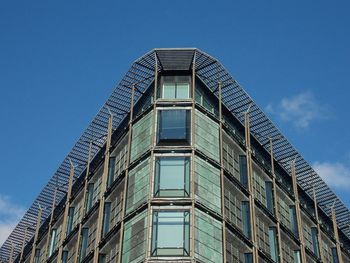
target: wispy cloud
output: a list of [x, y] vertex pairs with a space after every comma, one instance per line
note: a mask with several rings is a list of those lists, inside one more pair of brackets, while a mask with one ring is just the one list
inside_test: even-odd
[[330, 162], [315, 162], [313, 165], [314, 170], [320, 175], [329, 186], [339, 189], [349, 189], [350, 185], [350, 167], [347, 166], [339, 162], [332, 163]]
[[282, 120], [288, 122], [292, 122], [296, 128], [303, 129], [309, 127], [310, 123], [316, 120], [322, 120], [330, 118], [330, 112], [328, 108], [317, 101], [314, 95], [310, 92], [304, 92], [297, 95], [290, 97], [286, 97], [281, 100], [277, 105], [270, 104], [266, 107], [266, 111], [273, 114], [278, 116]]
[[25, 211], [26, 210], [22, 207], [14, 203], [13, 202], [10, 197], [6, 196], [0, 195], [0, 246], [2, 245], [14, 228], [18, 222], [19, 220], [23, 215]]

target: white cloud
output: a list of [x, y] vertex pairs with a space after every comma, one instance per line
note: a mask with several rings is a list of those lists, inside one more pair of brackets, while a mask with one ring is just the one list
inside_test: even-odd
[[7, 238], [23, 215], [25, 211], [26, 210], [22, 207], [18, 205], [13, 203], [11, 199], [7, 196], [0, 195], [0, 247]]
[[337, 162], [336, 163], [326, 162], [320, 163], [322, 162], [315, 162], [313, 165], [314, 170], [320, 175], [329, 186], [340, 189], [349, 189], [350, 185], [350, 168], [341, 163]]
[[299, 94], [295, 96], [283, 98], [276, 106], [270, 104], [266, 107], [266, 111], [273, 114], [277, 115], [281, 120], [288, 122], [292, 122], [296, 128], [307, 128], [312, 121], [319, 120], [328, 119], [330, 116], [329, 110], [318, 102], [315, 97], [311, 92], [305, 92]]

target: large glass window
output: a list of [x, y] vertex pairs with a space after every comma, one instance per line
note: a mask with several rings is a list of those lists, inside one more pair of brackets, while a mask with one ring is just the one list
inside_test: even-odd
[[102, 236], [104, 236], [108, 233], [110, 226], [110, 218], [111, 206], [111, 202], [106, 202], [104, 205], [103, 221]]
[[163, 85], [162, 90], [162, 98], [165, 99], [186, 99], [190, 97], [190, 89], [189, 80], [188, 76], [165, 76]]
[[189, 250], [189, 225], [190, 215], [188, 211], [155, 211], [153, 217], [152, 245], [152, 256], [189, 256], [190, 251]]
[[331, 263], [339, 263], [339, 261], [336, 247], [333, 247], [332, 250], [332, 256], [333, 262]]
[[190, 140], [190, 110], [180, 109], [176, 110], [160, 110], [158, 118], [158, 126], [157, 143], [162, 144], [183, 143], [189, 144]]
[[90, 208], [91, 210], [92, 205], [94, 189], [94, 185], [93, 183], [89, 183], [87, 188], [86, 205], [86, 212], [89, 212]]
[[86, 256], [86, 252], [88, 244], [88, 240], [89, 230], [88, 228], [82, 228], [81, 237], [80, 251], [79, 256], [79, 262], [83, 262], [82, 261], [85, 257]]
[[109, 161], [108, 170], [107, 184], [107, 188], [111, 186], [113, 182], [114, 177], [115, 167], [116, 157], [112, 156], [114, 157], [110, 157]]
[[298, 228], [297, 224], [296, 209], [294, 205], [290, 205], [292, 206], [289, 206], [289, 212], [291, 225], [291, 229], [294, 234], [294, 235], [298, 237]]
[[311, 229], [311, 233], [312, 241], [313, 251], [317, 258], [318, 256], [319, 258], [319, 252], [318, 237], [317, 238], [318, 234], [318, 231], [316, 227], [312, 227]]
[[301, 259], [300, 250], [295, 250], [294, 253], [294, 263], [301, 263]]
[[253, 258], [252, 253], [245, 253], [244, 256], [244, 263], [253, 263]]
[[73, 224], [74, 213], [75, 209], [74, 207], [70, 207], [68, 213], [67, 228], [66, 235], [68, 236], [72, 230]]
[[247, 165], [247, 160], [245, 155], [240, 155], [239, 157], [239, 161], [240, 177], [240, 181], [245, 188], [248, 189], [248, 182]]
[[67, 263], [68, 261], [68, 251], [66, 250], [65, 249], [62, 253], [62, 263]]
[[155, 180], [154, 195], [157, 197], [185, 197], [189, 196], [189, 188], [190, 158], [188, 157], [157, 157], [155, 164]]
[[266, 199], [266, 207], [273, 215], [274, 211], [273, 196], [273, 186], [272, 182], [268, 181], [265, 182]]
[[39, 249], [37, 249], [35, 250], [34, 263], [40, 263], [40, 256], [41, 250]]
[[49, 250], [49, 258], [52, 255], [55, 249], [57, 241], [57, 229], [54, 228], [53, 230], [52, 228], [51, 235]]
[[242, 229], [245, 236], [249, 239], [251, 238], [251, 228], [250, 215], [250, 211], [249, 202], [247, 201], [242, 201], [241, 205], [242, 219]]
[[275, 227], [269, 227], [269, 231], [268, 232], [269, 238], [270, 254], [273, 261], [278, 262], [278, 255], [277, 236], [277, 232]]

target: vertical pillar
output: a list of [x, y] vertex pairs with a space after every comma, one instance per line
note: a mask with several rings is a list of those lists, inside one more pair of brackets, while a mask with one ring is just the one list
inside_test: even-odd
[[220, 82], [218, 83], [219, 101], [219, 122], [220, 120], [219, 127], [219, 140], [220, 154], [220, 164], [221, 190], [221, 209], [223, 221], [222, 222], [222, 229], [223, 249], [223, 261], [226, 262], [226, 223], [225, 208], [224, 201], [225, 203], [224, 192], [224, 173], [223, 146], [223, 128], [222, 107], [222, 83]]
[[276, 188], [277, 190], [276, 183], [276, 177], [274, 165], [273, 143], [273, 140], [270, 136], [269, 140], [270, 146], [270, 151], [271, 167], [271, 171], [273, 178], [273, 184], [274, 204], [274, 210], [275, 216], [277, 220], [277, 227], [278, 247], [278, 251], [280, 263], [282, 263], [284, 262], [282, 250], [282, 246], [281, 241], [282, 241], [281, 234], [280, 222], [280, 218], [278, 210], [277, 193]]
[[[134, 100], [135, 88], [133, 84], [131, 94], [130, 110], [128, 130], [129, 130], [128, 135], [128, 149], [126, 161], [126, 168], [127, 166], [125, 173], [124, 185], [123, 202], [121, 216], [122, 220], [121, 224], [120, 233], [119, 248], [116, 248], [120, 250], [119, 251], [117, 262], [120, 263], [122, 259], [122, 252], [123, 246], [122, 246], [124, 234], [124, 223], [125, 217], [126, 203], [127, 193], [128, 179], [129, 167], [131, 155], [131, 142], [132, 136], [133, 116]], [[155, 93], [156, 95], [156, 90]]]
[[83, 223], [82, 225], [82, 220], [84, 217], [87, 211], [86, 210], [85, 202], [86, 200], [87, 189], [90, 170], [91, 157], [92, 147], [92, 141], [90, 141], [89, 146], [88, 157], [86, 171], [84, 183], [84, 187], [83, 198], [82, 202], [84, 202], [82, 213], [78, 228], [77, 240], [75, 248], [75, 256], [73, 260], [74, 263], [78, 263], [80, 250], [79, 252], [81, 238], [81, 234]]
[[291, 172], [293, 191], [295, 199], [295, 205], [297, 221], [297, 225], [299, 238], [300, 242], [301, 258], [303, 263], [306, 262], [305, 246], [304, 237], [303, 233], [302, 226], [301, 214], [299, 197], [297, 184], [297, 180], [295, 166], [295, 161], [291, 162]]
[[11, 242], [11, 247], [9, 259], [9, 263], [12, 263], [13, 261], [14, 246], [13, 242]]
[[109, 118], [107, 135], [106, 146], [104, 157], [104, 164], [102, 178], [101, 187], [99, 195], [99, 201], [100, 199], [99, 205], [97, 223], [96, 231], [96, 235], [94, 251], [93, 263], [98, 263], [99, 255], [99, 244], [101, 240], [102, 232], [103, 219], [104, 209], [105, 194], [107, 183], [108, 171], [110, 152], [111, 141], [112, 133], [113, 116], [110, 112], [110, 116]]
[[249, 114], [250, 106], [247, 111], [244, 113], [245, 123], [245, 132], [246, 152], [247, 162], [248, 180], [250, 211], [250, 219], [252, 227], [252, 231], [253, 253], [253, 261], [254, 263], [258, 263], [259, 262], [258, 255], [257, 232], [256, 234], [256, 221], [255, 202], [253, 183], [253, 173], [252, 164], [251, 151], [250, 130], [250, 125]]
[[315, 215], [317, 223], [317, 230], [318, 246], [320, 258], [322, 262], [326, 262], [324, 260], [324, 256], [322, 248], [322, 242], [321, 229], [319, 219], [318, 208], [317, 204], [317, 200], [314, 185], [313, 187], [313, 199], [314, 203]]
[[35, 232], [33, 245], [32, 246], [32, 250], [30, 259], [30, 263], [33, 263], [34, 261], [35, 256], [36, 246], [37, 241], [40, 227], [41, 223], [42, 209], [42, 208], [39, 203], [39, 209], [37, 219]]
[[343, 263], [343, 261], [341, 249], [339, 237], [338, 228], [336, 218], [336, 214], [333, 206], [331, 210], [332, 216], [333, 228], [334, 234], [336, 241], [336, 247], [338, 258], [339, 263]]
[[51, 209], [51, 213], [50, 218], [47, 237], [45, 248], [45, 257], [47, 260], [49, 256], [49, 252], [50, 238], [51, 232], [53, 219], [55, 206], [56, 202], [56, 198], [58, 189], [56, 186], [54, 193], [52, 205]]
[[[151, 164], [149, 181], [150, 189], [152, 189], [153, 182], [154, 168], [153, 161], [154, 163], [154, 149], [156, 142], [156, 128], [155, 130], [156, 124], [155, 120], [156, 110], [157, 91], [158, 77], [158, 62], [156, 53], [154, 54], [155, 58], [155, 66], [154, 77], [155, 75], [154, 84], [154, 91], [153, 109], [152, 130], [152, 141], [151, 146], [152, 144], [151, 154], [150, 161], [151, 159], [150, 166]], [[146, 262], [151, 256], [151, 240], [152, 234], [151, 230], [152, 224], [151, 201], [153, 197], [153, 191], [150, 190], [149, 195], [148, 205], [147, 224], [147, 229], [146, 250]]]
[[24, 235], [21, 248], [20, 258], [19, 262], [22, 262], [23, 258], [23, 255], [26, 242], [28, 227], [27, 225], [24, 232]]
[[192, 147], [191, 156], [191, 167], [190, 175], [191, 197], [192, 201], [190, 227], [190, 254], [193, 261], [194, 263], [195, 259], [195, 171], [194, 173], [195, 165], [195, 85], [196, 69], [195, 65], [196, 61], [196, 53], [195, 53], [193, 58], [192, 65], [192, 77], [191, 94], [192, 98], [191, 119], [191, 149]]
[[73, 180], [74, 176], [74, 166], [70, 159], [70, 161], [71, 165], [69, 178], [67, 194], [66, 198], [65, 207], [63, 218], [62, 229], [59, 245], [59, 249], [57, 257], [57, 262], [61, 263], [60, 262], [62, 261], [63, 243], [64, 239], [66, 238], [66, 234], [68, 217], [70, 202], [71, 195], [72, 191]]

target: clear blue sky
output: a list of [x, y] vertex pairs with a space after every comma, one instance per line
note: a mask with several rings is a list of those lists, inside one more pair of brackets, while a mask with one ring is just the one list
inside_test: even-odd
[[197, 47], [217, 58], [277, 124], [295, 146], [314, 167], [322, 173], [345, 202], [350, 206], [350, 197], [346, 192], [350, 187], [350, 153], [349, 118], [350, 32], [350, 1], [137, 1], [131, 1], [127, 4], [117, 1], [0, 1], [0, 135], [1, 141], [0, 164], [0, 231], [12, 224], [31, 203], [56, 169], [133, 61], [151, 49], [157, 47]]

